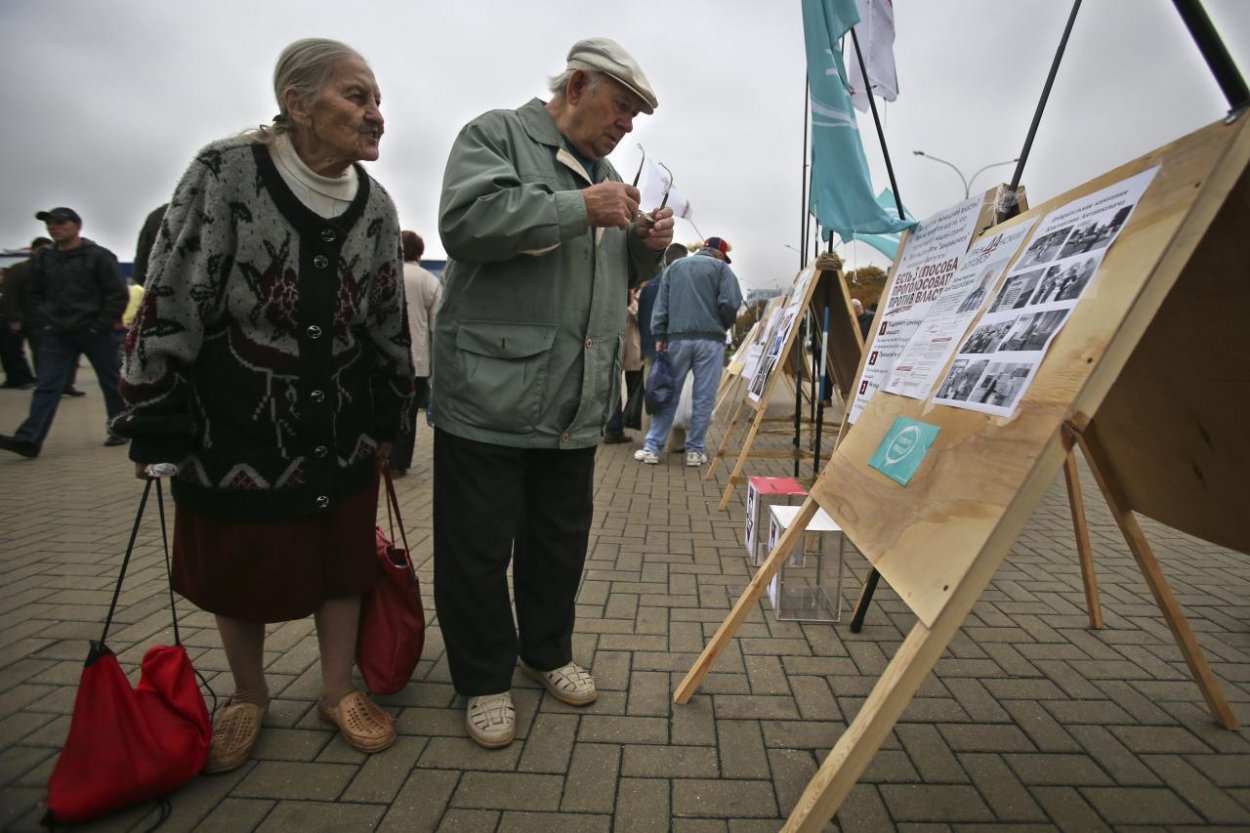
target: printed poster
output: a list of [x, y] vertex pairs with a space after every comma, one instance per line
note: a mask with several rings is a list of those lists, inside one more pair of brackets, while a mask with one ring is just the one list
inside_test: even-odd
[[768, 388], [768, 382], [780, 361], [784, 359], [782, 352], [789, 340], [792, 331], [804, 314], [808, 287], [817, 272], [814, 268], [806, 268], [799, 273], [775, 322], [770, 322], [770, 327], [766, 335], [763, 353], [759, 359], [748, 387], [747, 396], [750, 401], [758, 406]]
[[1029, 246], [998, 289], [985, 314], [960, 345], [950, 369], [933, 399], [937, 403], [1003, 416], [1011, 416], [1035, 376], [1053, 340], [1090, 287], [1106, 253], [1128, 221], [1139, 200], [1159, 170], [1158, 166], [1056, 209], [1044, 218]]
[[870, 345], [862, 376], [849, 412], [848, 421], [853, 424], [873, 396], [887, 381], [897, 359], [920, 325], [929, 309], [955, 273], [973, 235], [982, 205], [982, 196], [963, 201], [919, 223], [908, 240], [896, 269], [889, 293], [881, 298], [875, 335]]
[[929, 310], [919, 327], [897, 359], [884, 388], [889, 392], [915, 398], [928, 398], [972, 320], [977, 317], [993, 297], [998, 281], [1036, 224], [1036, 220], [989, 236], [979, 242], [963, 257], [958, 270]]

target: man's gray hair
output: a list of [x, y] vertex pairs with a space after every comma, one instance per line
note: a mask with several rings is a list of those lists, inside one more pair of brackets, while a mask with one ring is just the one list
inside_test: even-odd
[[[578, 70], [574, 68], [568, 68], [562, 72], [549, 78], [548, 89], [554, 95], [561, 95], [565, 91], [573, 73]], [[594, 70], [579, 70], [586, 74], [588, 78], [587, 91], [594, 89], [605, 74]]]
[[291, 43], [281, 53], [275, 66], [273, 78], [273, 89], [279, 110], [271, 125], [260, 128], [255, 135], [263, 142], [275, 135], [291, 132], [293, 125], [285, 100], [285, 92], [294, 90], [297, 100], [309, 105], [333, 73], [340, 60], [355, 58], [368, 65], [359, 52], [337, 40], [322, 38], [306, 38]]

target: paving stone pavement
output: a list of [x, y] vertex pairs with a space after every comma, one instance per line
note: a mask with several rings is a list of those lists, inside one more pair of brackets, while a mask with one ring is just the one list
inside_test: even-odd
[[[594, 670], [602, 696], [585, 710], [566, 707], [517, 674], [518, 741], [504, 750], [483, 751], [463, 735], [463, 705], [452, 689], [432, 602], [430, 432], [421, 426], [417, 462], [398, 487], [431, 621], [424, 659], [405, 691], [379, 700], [397, 716], [400, 739], [390, 751], [368, 758], [352, 750], [316, 721], [317, 654], [311, 619], [271, 627], [265, 653], [273, 703], [252, 761], [232, 774], [199, 777], [176, 793], [163, 831], [420, 831], [760, 833], [777, 830], [915, 619], [884, 584], [861, 634], [840, 625], [777, 622], [765, 602], [752, 613], [689, 705], [674, 706], [671, 694], [748, 580], [741, 500], [717, 512], [726, 470], [709, 482], [673, 457], [657, 467], [634, 462], [631, 444], [601, 447], [591, 551], [579, 597], [575, 658]], [[1057, 480], [963, 627], [827, 830], [846, 831], [1073, 831], [1250, 830], [1250, 733], [1216, 727], [1087, 472], [1084, 482], [1107, 629], [1089, 632], [1062, 479]], [[64, 401], [41, 459], [0, 456], [0, 830], [36, 831], [45, 784], [67, 730], [87, 641], [98, 636], [141, 487], [120, 448], [104, 448], [101, 395], [84, 367], [82, 399]], [[1250, 559], [1147, 522], [1145, 529], [1234, 710], [1244, 723], [1250, 719]], [[155, 525], [144, 531], [109, 641], [132, 676], [145, 647], [171, 638], [159, 539]], [[229, 693], [228, 673], [210, 616], [181, 605], [183, 643], [220, 697]], [[145, 830], [155, 812], [144, 807], [80, 828], [90, 832]], [[0, 431], [12, 431], [24, 415], [28, 393], [0, 390]], [[852, 604], [866, 566], [853, 556], [845, 596]], [[789, 463], [753, 464], [751, 473], [788, 475]]]

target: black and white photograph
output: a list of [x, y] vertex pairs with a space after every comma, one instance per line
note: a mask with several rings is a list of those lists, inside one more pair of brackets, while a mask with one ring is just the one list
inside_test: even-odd
[[977, 381], [990, 363], [984, 359], [974, 360], [956, 359], [936, 395], [936, 399], [949, 399], [961, 401], [965, 401], [976, 387]]
[[998, 351], [1038, 351], [1043, 349], [1051, 337], [1062, 324], [1070, 311], [1070, 307], [1030, 314], [1019, 317], [1005, 339], [999, 344]]
[[1055, 301], [1071, 301], [1079, 298], [1095, 272], [1099, 262], [1099, 257], [1091, 256], [1079, 264], [1074, 264], [1064, 271], [1058, 284]]
[[1025, 267], [1048, 262], [1055, 258], [1072, 228], [1070, 225], [1041, 236], [1032, 242], [1018, 263], [1016, 267]]
[[1133, 205], [1120, 208], [1109, 221], [1104, 223], [1093, 220], [1076, 227], [1065, 243], [1059, 256], [1065, 258], [1103, 248], [1114, 238], [1132, 211]]
[[1032, 363], [991, 363], [976, 385], [972, 397], [975, 402], [1001, 408], [1010, 408], [1023, 391], [1025, 382], [1033, 365]]
[[1027, 304], [1043, 273], [1043, 268], [1013, 275], [1007, 279], [988, 311], [991, 314], [1002, 311], [1021, 308]]
[[998, 350], [999, 346], [1015, 324], [1017, 319], [1009, 319], [1004, 321], [980, 325], [968, 338], [959, 352], [963, 354], [978, 354], [991, 353]]

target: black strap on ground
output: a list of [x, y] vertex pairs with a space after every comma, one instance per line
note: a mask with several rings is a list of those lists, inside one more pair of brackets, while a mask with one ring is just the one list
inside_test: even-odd
[[1174, 4], [1226, 98], [1229, 104], [1231, 116], [1250, 106], [1250, 91], [1214, 26], [1211, 22], [1199, 0], [1173, 0]]
[[1047, 102], [1078, 11], [1082, 0], [1075, 0], [1055, 55], [1023, 147], [1009, 187], [1009, 200], [999, 208], [996, 222], [1000, 223], [1016, 215], [1019, 211], [1019, 200], [1014, 198], [1038, 127]]

